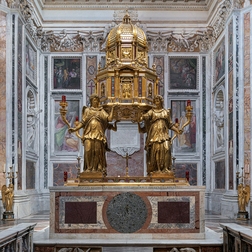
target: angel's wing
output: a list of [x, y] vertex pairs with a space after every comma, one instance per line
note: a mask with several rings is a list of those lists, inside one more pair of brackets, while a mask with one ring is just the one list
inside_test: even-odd
[[241, 192], [242, 194], [243, 187], [242, 183], [241, 185], [240, 183], [238, 186], [238, 196]]
[[246, 194], [246, 203], [247, 205], [250, 199], [250, 186], [248, 185], [245, 186]]
[[7, 189], [6, 185], [3, 185], [2, 188], [1, 192], [2, 196], [2, 200], [4, 208], [5, 208], [6, 203], [5, 200], [5, 193]]
[[84, 113], [87, 107], [88, 106], [83, 106], [82, 111], [82, 117]]

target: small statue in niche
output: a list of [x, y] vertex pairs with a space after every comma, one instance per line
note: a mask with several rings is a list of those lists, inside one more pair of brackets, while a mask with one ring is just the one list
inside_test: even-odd
[[148, 98], [152, 98], [153, 93], [152, 90], [152, 83], [149, 83], [148, 88]]
[[29, 91], [27, 97], [27, 141], [26, 141], [28, 149], [34, 149], [34, 144], [36, 136], [36, 124], [38, 120], [38, 114], [43, 111], [42, 110], [36, 111], [35, 108], [35, 102], [33, 94], [31, 91]]
[[125, 99], [130, 98], [131, 98], [131, 96], [132, 84], [130, 83], [125, 83], [123, 84], [122, 85], [122, 92], [123, 98], [127, 98]]
[[216, 135], [217, 147], [222, 147], [224, 144], [224, 106], [223, 101], [220, 101], [219, 103], [219, 107], [217, 108], [216, 106], [216, 110], [214, 115], [215, 119], [216, 131]]
[[101, 97], [105, 97], [105, 86], [103, 82], [101, 85]]

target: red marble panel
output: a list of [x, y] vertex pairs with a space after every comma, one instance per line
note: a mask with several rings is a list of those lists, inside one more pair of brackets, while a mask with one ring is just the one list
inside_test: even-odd
[[81, 223], [84, 224], [88, 224], [97, 223], [97, 203], [95, 202], [65, 202], [65, 223], [72, 224], [77, 224]]
[[158, 202], [158, 223], [190, 223], [190, 203], [188, 202]]

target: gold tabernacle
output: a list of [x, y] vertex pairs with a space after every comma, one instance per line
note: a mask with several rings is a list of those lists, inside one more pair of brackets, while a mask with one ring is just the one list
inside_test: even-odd
[[[84, 182], [110, 182], [106, 179], [106, 156], [105, 154], [108, 149], [105, 131], [110, 130], [117, 131], [117, 121], [131, 121], [138, 124], [139, 133], [146, 133], [145, 149], [147, 154], [147, 174], [149, 178], [145, 182], [175, 182], [174, 169], [172, 162], [173, 158], [171, 152], [172, 146], [172, 142], [178, 134], [183, 133], [183, 128], [189, 124], [192, 116], [192, 109], [191, 102], [187, 101], [186, 113], [187, 121], [180, 130], [177, 122], [172, 122], [171, 117], [171, 109], [164, 109], [164, 104], [163, 97], [159, 95], [159, 79], [156, 72], [156, 67], [154, 63], [151, 69], [148, 66], [148, 46], [146, 36], [143, 30], [136, 25], [132, 24], [129, 14], [127, 12], [122, 23], [113, 28], [108, 35], [106, 47], [106, 63], [102, 67], [100, 62], [95, 82], [96, 93], [90, 96], [90, 107], [84, 106], [82, 110], [82, 116], [81, 120], [75, 122], [75, 127], [71, 128], [69, 123], [66, 118], [67, 108], [67, 103], [64, 96], [60, 103], [61, 107], [60, 111], [63, 121], [68, 125], [70, 133], [75, 132], [77, 137], [81, 139], [84, 147], [84, 163], [83, 172], [78, 177], [80, 184]], [[128, 166], [126, 163], [126, 174], [124, 180], [135, 182], [144, 181], [144, 178], [129, 178], [128, 173]], [[169, 134], [170, 129], [176, 133], [172, 138]], [[110, 181], [116, 182], [117, 178], [111, 178]], [[83, 134], [79, 134], [79, 129], [83, 129]]]

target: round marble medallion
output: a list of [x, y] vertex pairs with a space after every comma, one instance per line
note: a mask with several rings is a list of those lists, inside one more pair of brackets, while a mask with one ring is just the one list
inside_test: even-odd
[[147, 208], [145, 203], [140, 196], [132, 193], [126, 192], [128, 193], [123, 193], [116, 196], [109, 202], [106, 214], [107, 214], [107, 218], [111, 226], [116, 230], [121, 233], [131, 233], [135, 232], [141, 228], [144, 224], [147, 218]]

